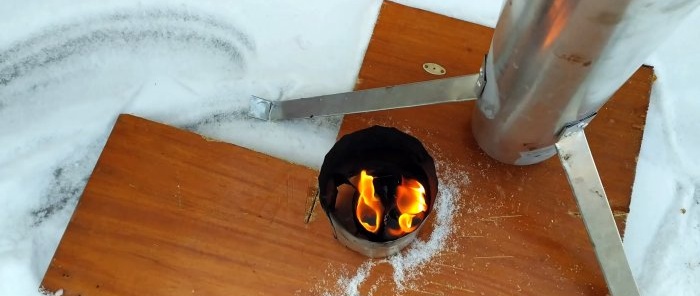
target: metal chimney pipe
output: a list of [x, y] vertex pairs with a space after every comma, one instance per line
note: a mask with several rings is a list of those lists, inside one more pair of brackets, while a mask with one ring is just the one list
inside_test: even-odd
[[515, 1], [509, 0], [504, 5], [484, 68], [487, 81], [474, 113], [472, 126], [475, 137], [482, 149], [493, 158], [509, 164], [526, 165], [541, 162], [556, 154], [555, 143], [564, 127], [591, 118], [624, 82], [639, 68], [647, 57], [700, 2], [691, 0], [633, 0], [619, 1], [597, 0], [549, 0]]

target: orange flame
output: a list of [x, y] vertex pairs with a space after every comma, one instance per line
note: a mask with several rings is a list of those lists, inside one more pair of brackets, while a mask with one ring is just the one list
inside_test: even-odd
[[[402, 178], [402, 184], [397, 187], [396, 194], [396, 202], [398, 210], [401, 214], [398, 220], [401, 233], [408, 233], [414, 231], [418, 225], [413, 223], [414, 222], [414, 218], [423, 219], [428, 208], [425, 198], [425, 188], [416, 180]], [[396, 236], [397, 231], [393, 230], [389, 233]]]
[[[426, 192], [424, 187], [417, 180], [402, 178], [401, 184], [396, 187], [396, 208], [399, 214], [398, 221], [398, 228], [386, 227], [386, 230], [389, 235], [397, 237], [415, 230], [424, 217], [428, 208], [425, 197]], [[366, 173], [366, 170], [362, 170], [358, 181], [357, 188], [359, 195], [356, 210], [356, 216], [361, 225], [368, 231], [374, 233], [378, 232], [382, 222], [384, 214], [384, 208], [380, 198], [376, 196], [373, 182], [374, 177]]]
[[368, 231], [375, 233], [378, 231], [383, 214], [384, 209], [380, 199], [375, 196], [375, 192], [373, 182], [374, 177], [367, 174], [366, 170], [362, 170], [360, 176], [357, 188], [360, 194], [356, 210], [356, 216], [361, 225]]

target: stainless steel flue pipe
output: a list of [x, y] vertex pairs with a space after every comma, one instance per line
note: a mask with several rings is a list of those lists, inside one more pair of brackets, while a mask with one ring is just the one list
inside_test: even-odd
[[568, 125], [585, 119], [596, 113], [613, 94], [642, 64], [647, 57], [700, 2], [692, 0], [619, 0], [547, 0], [517, 1], [509, 0], [504, 5], [485, 65], [486, 83], [473, 117], [473, 132], [481, 148], [493, 158], [506, 163], [521, 165], [538, 163], [556, 154], [554, 145], [562, 129]]

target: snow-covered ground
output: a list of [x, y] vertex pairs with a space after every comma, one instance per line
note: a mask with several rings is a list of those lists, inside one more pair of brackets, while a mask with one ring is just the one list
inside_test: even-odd
[[[272, 123], [250, 121], [244, 114], [250, 94], [279, 99], [351, 90], [381, 4], [378, 0], [306, 1], [199, 1], [73, 0], [30, 1], [0, 0], [0, 201], [0, 295], [33, 295], [50, 260], [118, 113], [130, 113], [181, 127], [316, 168], [334, 141], [340, 118]], [[700, 85], [694, 82], [700, 65], [700, 14], [699, 10], [649, 59], [657, 73], [635, 184], [625, 243], [635, 275], [645, 295], [696, 295], [700, 289], [700, 170], [700, 146]], [[502, 1], [451, 0], [447, 1], [403, 0], [399, 2], [494, 27]]]
[[625, 239], [625, 248], [637, 280], [645, 295], [700, 295], [700, 87], [697, 76], [700, 70], [700, 9], [696, 9], [686, 22], [650, 57], [648, 63], [655, 66], [655, 73], [658, 78], [654, 85], [633, 191], [630, 213], [628, 217]]

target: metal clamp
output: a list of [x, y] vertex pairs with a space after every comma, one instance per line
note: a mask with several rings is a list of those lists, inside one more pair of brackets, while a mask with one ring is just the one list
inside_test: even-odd
[[489, 54], [485, 55], [485, 56], [479, 71], [479, 76], [475, 84], [474, 88], [474, 92], [477, 98], [480, 98], [484, 91], [487, 81], [486, 70], [486, 66], [488, 55]]
[[571, 133], [581, 131], [594, 119], [598, 112], [594, 112], [589, 114], [578, 120], [564, 124], [561, 130], [558, 134], [560, 141], [564, 137]]

